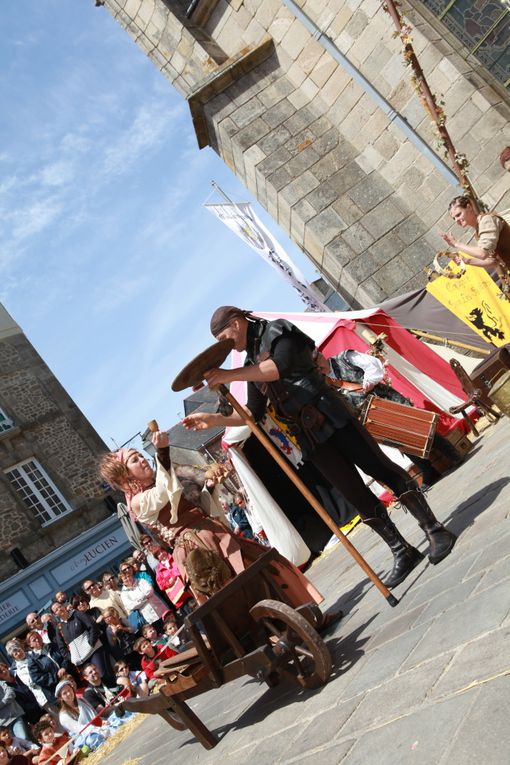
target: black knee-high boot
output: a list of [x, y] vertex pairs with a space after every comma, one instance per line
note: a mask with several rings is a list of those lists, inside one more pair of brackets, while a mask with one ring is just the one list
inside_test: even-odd
[[381, 503], [375, 506], [372, 517], [362, 518], [363, 522], [371, 528], [385, 541], [392, 551], [394, 558], [393, 568], [390, 574], [384, 583], [386, 587], [391, 588], [396, 586], [404, 580], [424, 557], [422, 553], [407, 542], [390, 519], [385, 506]]
[[413, 489], [406, 492], [400, 495], [399, 500], [409, 511], [418, 522], [420, 526], [426, 534], [430, 546], [429, 555], [429, 560], [431, 564], [437, 564], [447, 556], [451, 551], [456, 541], [456, 536], [448, 530], [437, 520], [422, 493]]

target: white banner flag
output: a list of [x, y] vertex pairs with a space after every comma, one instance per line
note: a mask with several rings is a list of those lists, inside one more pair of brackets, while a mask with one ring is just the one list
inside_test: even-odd
[[298, 293], [308, 309], [315, 312], [329, 312], [330, 310], [315, 294], [300, 271], [294, 264], [281, 246], [254, 213], [249, 203], [235, 203], [230, 204], [204, 204], [206, 208], [213, 213], [284, 277]]

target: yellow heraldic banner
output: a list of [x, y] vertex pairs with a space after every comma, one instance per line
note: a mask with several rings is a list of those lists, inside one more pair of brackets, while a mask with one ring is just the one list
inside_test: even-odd
[[[510, 302], [502, 298], [502, 293], [483, 267], [469, 266], [466, 262], [465, 273], [458, 278], [439, 277], [429, 283], [426, 289], [439, 301], [485, 340], [497, 346], [502, 346], [510, 342]], [[449, 265], [453, 272], [459, 273], [462, 269], [452, 260]]]

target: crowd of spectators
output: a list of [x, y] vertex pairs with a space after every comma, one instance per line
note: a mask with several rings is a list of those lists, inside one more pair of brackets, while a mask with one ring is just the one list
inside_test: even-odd
[[26, 614], [26, 633], [5, 642], [4, 653], [9, 659], [0, 662], [0, 765], [57, 765], [71, 761], [77, 752], [97, 749], [130, 715], [117, 712], [116, 702], [127, 696], [147, 696], [157, 685], [156, 671], [160, 663], [185, 648], [186, 640], [182, 619], [196, 604], [181, 578], [170, 552], [157, 545], [148, 534], [141, 537], [142, 550], [135, 550], [119, 564], [118, 574], [109, 569], [96, 579], [84, 579], [79, 591], [71, 594], [61, 591], [56, 593], [48, 610], [41, 614], [33, 611]]

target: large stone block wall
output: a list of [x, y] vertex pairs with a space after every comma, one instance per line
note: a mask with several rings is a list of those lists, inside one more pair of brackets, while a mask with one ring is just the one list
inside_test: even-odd
[[[389, 108], [381, 107], [280, 0], [209, 0], [203, 34], [233, 60], [245, 46], [257, 46], [269, 35], [275, 46], [271, 56], [251, 70], [246, 69], [229, 83], [203, 94], [203, 84], [223, 68], [219, 59], [211, 68], [194, 48], [194, 74], [183, 89], [182, 70], [177, 77], [170, 67], [182, 59], [168, 46], [164, 48], [150, 25], [163, 6], [174, 38], [185, 29], [172, 1], [164, 0], [106, 0], [106, 6], [123, 26], [145, 30], [136, 40], [182, 94], [193, 102], [200, 90], [205, 125], [197, 129], [200, 145], [209, 143], [318, 267], [332, 285], [364, 306], [424, 284], [423, 268], [443, 245], [438, 232], [452, 225], [446, 213], [448, 201], [458, 192], [423, 151], [409, 140], [393, 118], [393, 108], [432, 149], [436, 138], [402, 61], [400, 40], [393, 37], [392, 21], [378, 0], [300, 0], [299, 6], [358, 71], [386, 100]], [[509, 180], [498, 165], [497, 154], [510, 140], [508, 98], [469, 64], [448, 35], [441, 35], [422, 12], [418, 0], [411, 10], [415, 49], [433, 88], [445, 101], [449, 128], [458, 151], [465, 152], [472, 161], [471, 180], [489, 206], [510, 207]]]
[[[107, 517], [109, 512], [105, 505], [96, 467], [97, 458], [107, 448], [21, 331], [10, 331], [0, 337], [0, 406], [14, 423], [15, 428], [0, 435], [0, 578], [4, 578], [16, 572], [16, 567], [8, 553], [13, 547], [18, 547], [30, 563], [35, 561]], [[19, 497], [4, 474], [5, 470], [27, 459], [36, 459], [73, 509], [70, 513], [43, 527]], [[2, 329], [6, 314], [0, 312], [0, 323]]]
[[[168, 78], [183, 97], [187, 97], [192, 89], [199, 83], [206, 73], [225, 60], [226, 55], [216, 41], [212, 40], [204, 30], [183, 18], [181, 12], [183, 5], [178, 2], [166, 3], [162, 0], [108, 0], [108, 8], [134, 41], [149, 57], [156, 67]], [[176, 17], [169, 11], [171, 6]]]

